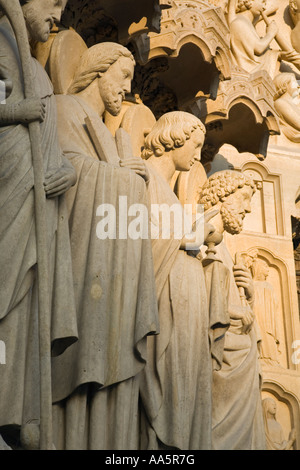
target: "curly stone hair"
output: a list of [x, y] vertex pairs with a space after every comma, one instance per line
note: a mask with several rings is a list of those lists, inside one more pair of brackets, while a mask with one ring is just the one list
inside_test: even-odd
[[144, 148], [142, 152], [142, 158], [147, 159], [153, 155], [160, 158], [166, 151], [168, 151], [184, 146], [185, 142], [190, 139], [192, 132], [199, 128], [205, 135], [206, 131], [204, 124], [194, 115], [183, 111], [172, 111], [161, 116], [155, 124], [145, 139]]
[[238, 0], [236, 9], [236, 13], [239, 13], [247, 10], [251, 8], [253, 3], [253, 0]]
[[204, 210], [208, 210], [219, 202], [219, 201], [224, 202], [226, 198], [233, 193], [247, 185], [253, 189], [253, 194], [256, 190], [256, 186], [253, 180], [243, 173], [235, 170], [224, 170], [215, 173], [208, 178], [201, 191], [198, 203], [204, 205]]

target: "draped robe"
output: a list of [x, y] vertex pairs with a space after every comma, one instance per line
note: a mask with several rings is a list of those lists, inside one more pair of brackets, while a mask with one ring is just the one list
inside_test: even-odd
[[139, 203], [148, 208], [146, 185], [143, 179], [131, 170], [100, 162], [85, 126], [85, 118], [89, 116], [102, 121], [98, 115], [81, 99], [74, 95], [57, 96], [60, 142], [64, 152], [76, 169], [78, 177], [77, 185], [68, 193], [68, 203], [75, 292], [79, 331], [79, 342], [53, 361], [54, 421], [58, 430], [56, 446], [63, 449], [137, 449], [139, 437], [138, 421], [139, 375], [145, 365], [147, 335], [158, 332], [158, 317], [151, 245], [150, 239], [118, 239], [118, 221], [117, 223], [117, 239], [99, 239], [96, 234], [97, 223], [101, 220], [96, 215], [97, 208], [102, 204], [111, 204], [116, 210], [117, 221], [120, 215], [119, 196], [127, 197], [128, 208], [133, 204]]
[[[180, 248], [181, 240], [176, 238], [174, 227], [168, 240], [162, 237], [162, 227], [159, 220], [152, 217], [152, 222], [157, 228], [158, 238], [152, 240], [153, 257], [159, 307], [160, 335], [148, 339], [148, 361], [142, 374], [141, 391], [142, 404], [144, 409], [141, 445], [141, 449], [165, 449], [169, 448], [186, 450], [211, 449], [212, 377], [213, 363], [210, 350], [215, 349], [208, 339], [213, 336], [213, 329], [217, 324], [220, 329], [215, 336], [215, 340], [222, 338], [227, 327], [225, 322], [221, 323], [216, 312], [217, 321], [213, 324], [210, 323], [208, 302], [205, 276], [201, 261]], [[180, 203], [168, 184], [157, 172], [151, 163], [147, 162], [150, 173], [149, 194], [151, 204], [166, 204], [170, 206]], [[221, 276], [220, 289], [225, 288], [226, 282]], [[214, 277], [210, 272], [210, 280]], [[221, 357], [218, 352], [215, 357]]]
[[267, 280], [254, 280], [255, 300], [254, 312], [261, 332], [262, 340], [261, 342], [260, 357], [269, 361], [273, 364], [279, 363], [278, 356], [280, 352], [279, 347], [277, 320], [276, 317], [279, 312], [279, 305], [276, 296], [274, 287]]
[[[36, 247], [32, 156], [28, 128], [20, 124], [0, 127], [0, 319], [0, 340], [5, 342], [6, 364], [1, 365], [0, 402], [0, 426], [18, 439], [18, 432], [22, 423], [39, 423], [39, 356], [38, 317], [37, 256]], [[77, 339], [77, 329], [67, 212], [64, 196], [46, 199], [47, 229], [47, 239], [44, 246], [48, 251], [50, 290], [51, 330], [52, 354], [58, 355]], [[49, 169], [58, 169], [62, 164], [62, 153], [58, 142], [56, 104], [51, 83], [43, 68], [36, 60], [32, 59], [33, 78], [36, 95], [45, 102], [45, 120], [40, 126], [42, 152], [45, 172]], [[9, 23], [4, 17], [0, 23], [0, 78], [13, 80], [13, 91], [7, 100], [7, 104], [16, 103], [24, 99], [22, 72], [16, 41]]]
[[[242, 328], [242, 321], [238, 319], [231, 319], [231, 325], [225, 336], [222, 369], [213, 372], [213, 411], [212, 434], [212, 449], [217, 450], [265, 450], [265, 438], [260, 388], [261, 383], [257, 344], [260, 339], [259, 332], [255, 320], [250, 333], [244, 334]], [[242, 306], [232, 269], [233, 262], [224, 242], [217, 246], [217, 255], [229, 269], [230, 277], [229, 304], [236, 306]]]
[[260, 55], [256, 54], [254, 45], [260, 38], [252, 22], [241, 14], [237, 14], [235, 19], [230, 23], [230, 45], [232, 54], [238, 66], [251, 74], [260, 70], [267, 70], [272, 77], [273, 77], [276, 72], [276, 66], [278, 55], [278, 51], [272, 50], [268, 48]]

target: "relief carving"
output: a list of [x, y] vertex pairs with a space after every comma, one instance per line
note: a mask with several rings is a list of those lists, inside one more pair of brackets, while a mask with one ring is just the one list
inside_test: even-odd
[[276, 416], [276, 403], [274, 399], [270, 398], [264, 398], [263, 402], [264, 420], [267, 445], [267, 450], [291, 450], [293, 446], [296, 439], [296, 431], [294, 427], [290, 432], [288, 440], [285, 440], [281, 424], [277, 421]]

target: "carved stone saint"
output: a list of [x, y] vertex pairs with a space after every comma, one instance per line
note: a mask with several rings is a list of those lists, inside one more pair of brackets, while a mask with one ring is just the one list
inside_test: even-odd
[[252, 263], [251, 268], [254, 284], [255, 296], [254, 313], [260, 329], [262, 339], [260, 347], [260, 358], [265, 360], [270, 364], [279, 364], [278, 358], [279, 350], [279, 346], [277, 320], [279, 306], [276, 297], [275, 290], [271, 283], [267, 281], [267, 279], [269, 272], [269, 266], [265, 261], [257, 258]]
[[[204, 139], [205, 129], [201, 121], [191, 114], [177, 111], [167, 113], [160, 118], [146, 137], [142, 156], [146, 161], [150, 176], [148, 191], [152, 208], [151, 221], [155, 235], [152, 242], [157, 292], [159, 306], [160, 332], [158, 336], [149, 338], [148, 347], [149, 359], [142, 374], [141, 393], [144, 414], [141, 449], [211, 449], [211, 395], [212, 365], [209, 338], [210, 331], [215, 325], [210, 324], [208, 304], [203, 267], [201, 261], [197, 259], [189, 249], [199, 249], [208, 233], [215, 230], [208, 222], [213, 213], [204, 222], [204, 231], [197, 233], [189, 240], [185, 231], [179, 231], [182, 227], [183, 207], [170, 187], [175, 171], [189, 171], [195, 161], [199, 160]], [[167, 208], [178, 215], [170, 225], [168, 218], [163, 216]], [[219, 327], [223, 326], [223, 335], [228, 325], [219, 317], [215, 322]], [[165, 209], [161, 214], [154, 212], [155, 207]], [[170, 236], [164, 236], [165, 229], [169, 229]]]
[[300, 53], [300, 1], [298, 0], [289, 0], [289, 10], [294, 24], [294, 28], [291, 32], [291, 42], [295, 50]]
[[[0, 105], [0, 153], [1, 157], [0, 174], [0, 313], [0, 337], [6, 347], [6, 364], [1, 367], [0, 402], [0, 427], [3, 438], [8, 442], [6, 436], [19, 443], [21, 433], [27, 442], [26, 429], [35, 425], [38, 447], [39, 443], [40, 401], [39, 339], [38, 324], [38, 295], [37, 269], [36, 224], [31, 140], [27, 124], [34, 121], [40, 121], [40, 142], [44, 165], [48, 238], [43, 245], [48, 262], [50, 298], [52, 354], [59, 354], [77, 338], [76, 316], [74, 298], [67, 211], [63, 194], [76, 180], [75, 171], [63, 155], [59, 145], [57, 133], [56, 105], [51, 84], [45, 71], [35, 59], [28, 57], [32, 68], [36, 98], [24, 99], [24, 85], [19, 51], [13, 30], [7, 18], [3, 16], [0, 21], [0, 77], [12, 82], [13, 86], [6, 103]], [[65, 1], [43, 0], [29, 0], [21, 2], [30, 41], [47, 41], [54, 21], [59, 21]]]
[[255, 25], [266, 5], [265, 0], [229, 0], [228, 5], [228, 23], [230, 31], [230, 36], [231, 52], [238, 66], [250, 73], [254, 73], [258, 70], [263, 69], [268, 70], [271, 76], [277, 60], [278, 53], [269, 49], [270, 44], [279, 30], [276, 24], [273, 20], [267, 27], [267, 32], [264, 37], [260, 37], [255, 29]]
[[[154, 281], [151, 241], [147, 234], [134, 238], [130, 236], [128, 225], [137, 206], [147, 210], [148, 205], [145, 164], [141, 158], [133, 158], [111, 164], [100, 160], [95, 145], [108, 155], [116, 150], [113, 139], [102, 120], [104, 110], [116, 116], [120, 112], [125, 93], [129, 92], [134, 71], [134, 59], [128, 49], [116, 43], [99, 43], [83, 53], [68, 93], [57, 97], [60, 145], [67, 156], [76, 169], [78, 177], [77, 184], [68, 195], [69, 220], [76, 301], [80, 340], [60, 357], [53, 360], [53, 377], [54, 421], [57, 439], [55, 443], [58, 449], [137, 449], [139, 444], [138, 404], [139, 398], [139, 374], [145, 365], [147, 335], [158, 332], [157, 302]], [[147, 232], [149, 220], [146, 215], [143, 228]], [[87, 128], [87, 122], [93, 122], [92, 135]]]
[[262, 403], [263, 403], [263, 412], [264, 416], [265, 430], [267, 446], [267, 450], [291, 450], [294, 443], [296, 439], [296, 431], [294, 427], [289, 434], [289, 438], [287, 441], [284, 437], [283, 430], [281, 425], [276, 419], [276, 402], [271, 398], [265, 398]]
[[[253, 311], [253, 282], [249, 270], [239, 261], [235, 265], [224, 243], [222, 241], [216, 248], [216, 254], [230, 271], [230, 286], [228, 304], [230, 319], [230, 326], [225, 335], [225, 340], [222, 369], [213, 372], [213, 395], [212, 449], [265, 449], [265, 442], [260, 393], [260, 379], [257, 344], [258, 342]], [[203, 186], [199, 199], [199, 203], [204, 205], [205, 212], [217, 208], [221, 211], [212, 220], [212, 224], [216, 227], [216, 231], [222, 233], [226, 231], [233, 235], [242, 232], [244, 215], [251, 211], [251, 199], [255, 189], [255, 184], [251, 179], [242, 173], [232, 170], [228, 170], [214, 173]]]
[[300, 89], [297, 81], [293, 73], [281, 73], [274, 78], [274, 82], [276, 90], [276, 93], [274, 97], [274, 107], [280, 118], [281, 127], [283, 132], [288, 139], [296, 143], [300, 143]]

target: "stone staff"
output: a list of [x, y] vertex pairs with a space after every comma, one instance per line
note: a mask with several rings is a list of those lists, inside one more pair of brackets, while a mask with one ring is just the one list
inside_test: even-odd
[[[239, 294], [241, 301], [242, 306], [244, 307], [247, 305], [247, 301], [244, 288], [242, 287], [238, 287]], [[238, 265], [242, 265], [244, 264], [243, 259], [241, 255], [241, 253], [237, 252], [235, 255], [235, 264]]]
[[[39, 324], [39, 344], [40, 378], [40, 449], [45, 450], [49, 450], [53, 448], [52, 441], [52, 407], [51, 384], [51, 350], [50, 327], [51, 324], [50, 311], [49, 275], [48, 262], [46, 212], [45, 208], [46, 198], [44, 187], [44, 178], [43, 157], [41, 147], [40, 126], [38, 121], [28, 123], [29, 135], [30, 139], [32, 156], [34, 179], [35, 217], [37, 252], [38, 292]], [[31, 67], [31, 54], [25, 22], [19, 0], [0, 0], [0, 6], [6, 15], [10, 22], [15, 35], [19, 51], [22, 67], [25, 98], [34, 98], [35, 95], [32, 68]]]

